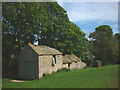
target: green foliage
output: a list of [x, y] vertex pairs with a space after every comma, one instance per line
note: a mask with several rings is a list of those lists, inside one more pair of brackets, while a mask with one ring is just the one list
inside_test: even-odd
[[64, 68], [60, 69], [58, 69], [57, 72], [66, 72], [70, 71], [70, 69]]
[[92, 65], [94, 61], [95, 56], [89, 51], [86, 51], [83, 55], [82, 59], [87, 65], [88, 66], [92, 66]]
[[74, 70], [67, 72], [60, 72], [54, 73], [50, 75], [46, 75], [46, 76], [40, 79], [32, 80], [33, 81], [18, 82], [16, 83], [10, 82], [11, 79], [2, 78], [3, 83], [2, 81], [2, 87], [5, 88], [69, 88], [67, 87], [72, 88], [118, 88], [118, 67], [120, 66], [116, 65], [108, 65], [110, 66], [105, 66], [97, 68], [90, 68], [84, 69]]
[[114, 55], [117, 57], [116, 60], [120, 65], [120, 59], [119, 61], [120, 56], [120, 52], [119, 48], [120, 44], [120, 33], [116, 33], [114, 36], [114, 37], [117, 42], [113, 42], [116, 43], [116, 46], [115, 46], [117, 50], [117, 52], [114, 51]]
[[[2, 31], [3, 29], [2, 35], [3, 47], [2, 45], [3, 51], [3, 64], [4, 62], [5, 66], [3, 66], [3, 71], [6, 72], [8, 72], [5, 70], [9, 70], [10, 66], [10, 63], [13, 63], [13, 58], [18, 56], [21, 51], [23, 47], [29, 43], [33, 43], [36, 41], [40, 42], [37, 44], [42, 45], [47, 45], [51, 47], [55, 48], [59, 50], [64, 54], [72, 54], [72, 53], [78, 56], [80, 58], [87, 49], [87, 46], [88, 42], [86, 37], [85, 39], [85, 33], [77, 26], [74, 23], [70, 22], [66, 11], [60, 6], [56, 3], [58, 2], [40, 2], [42, 3], [36, 2], [5, 2], [3, 3], [2, 4], [2, 26], [3, 24]], [[16, 62], [17, 64], [18, 59], [15, 60], [17, 60]]]
[[120, 33], [115, 33], [115, 35], [114, 36], [117, 41], [120, 42]]
[[113, 36], [112, 28], [110, 26], [106, 25], [100, 25], [102, 26], [98, 26], [93, 33], [90, 34], [89, 38], [93, 38], [92, 39], [90, 42], [90, 51], [95, 55], [95, 59], [99, 60], [103, 62], [103, 65], [110, 63], [112, 64], [113, 63], [118, 63], [117, 55], [118, 51], [118, 43]]
[[[64, 54], [71, 54], [73, 53], [79, 57], [81, 56], [83, 52], [88, 48], [86, 48], [87, 44], [86, 45], [87, 41], [87, 38], [86, 40], [84, 32], [80, 31], [82, 30], [74, 24], [72, 22], [68, 21], [68, 16], [67, 18], [66, 14], [61, 14], [64, 16], [61, 17], [64, 17], [66, 18], [62, 18], [60, 17], [62, 16], [54, 17], [53, 17], [55, 21], [48, 27], [47, 28], [44, 32], [44, 30], [42, 31], [41, 32], [40, 36], [43, 36], [39, 38], [41, 39], [38, 39], [39, 43], [39, 45], [47, 45], [51, 47], [55, 48], [59, 50]], [[51, 10], [54, 11], [54, 10], [55, 9]]]

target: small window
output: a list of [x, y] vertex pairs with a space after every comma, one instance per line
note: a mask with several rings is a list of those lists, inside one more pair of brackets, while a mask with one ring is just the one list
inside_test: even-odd
[[52, 62], [52, 66], [55, 66], [56, 64], [56, 55], [53, 55]]
[[58, 56], [58, 60], [60, 60], [60, 56]]

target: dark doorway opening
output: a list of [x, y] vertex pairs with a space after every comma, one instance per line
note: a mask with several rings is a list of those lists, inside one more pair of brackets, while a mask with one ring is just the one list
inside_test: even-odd
[[52, 62], [52, 66], [55, 66], [56, 64], [56, 55], [53, 55]]
[[68, 67], [70, 67], [70, 64], [72, 63], [68, 63]]

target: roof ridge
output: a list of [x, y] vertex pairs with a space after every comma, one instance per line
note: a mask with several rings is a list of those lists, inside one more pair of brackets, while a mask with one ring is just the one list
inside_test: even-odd
[[54, 48], [52, 48], [48, 46], [44, 45], [36, 45], [36, 46], [30, 43], [29, 44], [29, 45], [36, 53], [40, 55], [45, 54], [62, 54], [60, 51]]
[[29, 42], [29, 46], [38, 54], [40, 54], [38, 50], [35, 48], [36, 46], [30, 43]]

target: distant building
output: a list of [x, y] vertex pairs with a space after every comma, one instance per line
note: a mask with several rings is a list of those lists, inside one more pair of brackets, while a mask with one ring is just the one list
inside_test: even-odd
[[63, 67], [62, 54], [62, 53], [57, 50], [53, 48], [51, 48], [47, 46], [39, 45], [35, 46], [30, 43], [29, 42], [29, 46], [28, 44], [21, 53], [19, 57], [18, 68], [18, 76], [22, 79], [32, 79], [39, 78], [43, 77], [43, 74], [52, 74], [50, 73], [55, 72], [59, 69]]
[[98, 60], [95, 60], [93, 66], [94, 67], [101, 67], [102, 66], [102, 62]]
[[63, 60], [62, 58], [63, 62], [63, 67], [65, 68], [69, 68], [70, 70], [79, 69], [84, 69], [82, 68], [86, 67], [86, 63], [82, 62], [81, 59], [78, 58], [78, 57], [73, 54], [69, 55], [67, 55], [63, 56]]

